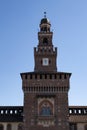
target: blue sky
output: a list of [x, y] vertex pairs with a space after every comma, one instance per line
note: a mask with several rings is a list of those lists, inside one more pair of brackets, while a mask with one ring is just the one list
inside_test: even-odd
[[58, 52], [57, 63], [58, 71], [68, 72], [72, 73], [70, 83], [69, 100], [69, 104], [72, 105], [87, 105], [87, 70], [87, 0], [43, 0], [45, 1], [39, 0], [0, 0], [0, 105], [23, 105], [22, 81], [19, 73], [33, 71], [34, 69], [34, 64], [33, 47], [37, 46], [38, 42], [37, 32], [38, 32], [40, 20], [42, 19], [44, 15], [44, 11], [48, 12], [47, 13], [47, 16], [49, 19], [51, 23], [51, 28], [53, 31], [53, 43], [55, 47], [58, 47]]

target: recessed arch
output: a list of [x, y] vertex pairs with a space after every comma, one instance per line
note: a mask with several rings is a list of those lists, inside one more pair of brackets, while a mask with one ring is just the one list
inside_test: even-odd
[[12, 130], [12, 125], [11, 124], [7, 124], [7, 130]]
[[1, 123], [0, 126], [0, 130], [4, 130], [4, 127]]
[[85, 128], [84, 130], [87, 130], [87, 125], [86, 123]]
[[23, 130], [23, 125], [22, 124], [18, 124], [18, 130]]

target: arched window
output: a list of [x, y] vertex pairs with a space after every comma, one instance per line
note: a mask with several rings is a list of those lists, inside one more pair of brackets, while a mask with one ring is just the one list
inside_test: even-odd
[[41, 28], [41, 31], [43, 31], [43, 28]]
[[0, 130], [4, 130], [4, 128], [2, 124], [0, 124]]
[[18, 130], [23, 130], [23, 125], [22, 124], [18, 124]]
[[39, 112], [41, 116], [49, 116], [53, 115], [53, 105], [48, 101], [43, 101], [40, 105], [40, 109], [39, 107], [40, 111], [41, 112]]
[[84, 130], [87, 130], [87, 125], [86, 123], [85, 128]]
[[44, 27], [44, 31], [47, 32], [47, 27]]
[[46, 115], [47, 116], [51, 115], [51, 110], [49, 106], [46, 106], [46, 103], [45, 106], [42, 107], [41, 112], [40, 114], [44, 116]]
[[7, 130], [12, 130], [12, 128], [11, 124], [7, 124]]
[[44, 44], [48, 44], [48, 39], [46, 38], [44, 38], [43, 41]]

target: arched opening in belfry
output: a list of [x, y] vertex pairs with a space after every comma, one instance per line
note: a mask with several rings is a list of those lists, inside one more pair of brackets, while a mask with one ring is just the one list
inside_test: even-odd
[[48, 39], [46, 38], [43, 39], [43, 44], [48, 44]]

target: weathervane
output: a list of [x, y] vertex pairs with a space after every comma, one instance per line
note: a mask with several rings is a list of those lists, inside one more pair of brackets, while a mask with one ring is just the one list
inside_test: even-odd
[[44, 18], [46, 18], [46, 12], [44, 12]]

